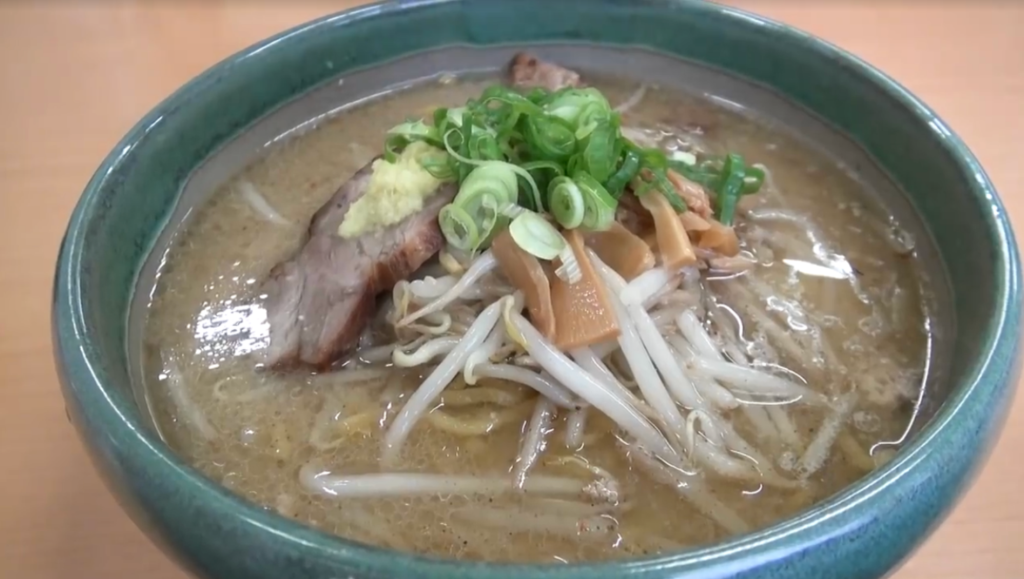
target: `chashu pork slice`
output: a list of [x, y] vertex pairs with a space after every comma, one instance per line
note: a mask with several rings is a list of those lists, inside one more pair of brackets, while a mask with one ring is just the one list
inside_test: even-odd
[[265, 352], [265, 366], [277, 369], [303, 365], [324, 369], [357, 344], [360, 335], [373, 316], [376, 296], [392, 289], [397, 282], [408, 277], [443, 247], [444, 239], [437, 222], [440, 209], [452, 200], [456, 192], [455, 184], [442, 184], [439, 190], [424, 201], [424, 208], [394, 225], [350, 239], [339, 237], [338, 229], [351, 205], [366, 193], [372, 173], [372, 162], [352, 176], [312, 218], [306, 243], [297, 254], [273, 267], [263, 286], [263, 293], [267, 294], [266, 308], [269, 325], [269, 345]]
[[580, 75], [576, 72], [553, 63], [540, 59], [530, 53], [519, 53], [514, 57], [510, 66], [510, 80], [513, 85], [522, 88], [530, 88], [539, 87], [553, 92], [564, 88], [580, 86]]

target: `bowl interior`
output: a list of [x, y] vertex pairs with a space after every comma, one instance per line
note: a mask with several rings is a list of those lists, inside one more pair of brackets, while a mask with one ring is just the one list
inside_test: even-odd
[[[948, 277], [929, 229], [895, 181], [864, 149], [834, 128], [829, 122], [797, 105], [771, 89], [715, 69], [646, 49], [580, 44], [533, 45], [530, 51], [584, 73], [605, 71], [617, 74], [627, 70], [630, 80], [662, 86], [711, 99], [723, 107], [751, 114], [805, 141], [856, 173], [874, 198], [864, 200], [891, 213], [903, 229], [914, 237], [929, 309], [947, 313], [937, 315], [930, 357], [937, 362], [929, 366], [924, 378], [926, 395], [906, 437], [920, 429], [934, 414], [948, 394], [949, 353], [955, 331]], [[150, 404], [142, 387], [142, 344], [147, 308], [168, 251], [196, 211], [218, 187], [251, 163], [289, 140], [315, 128], [320, 121], [361, 103], [451, 73], [500, 75], [519, 47], [462, 47], [435, 49], [392, 60], [386, 63], [342, 75], [266, 114], [219, 147], [189, 175], [139, 271], [130, 307], [127, 345], [134, 395], [142, 409]]]
[[[114, 465], [110, 483], [148, 510], [143, 520], [209, 520], [217, 513], [243, 520], [217, 529], [229, 542], [255, 536], [247, 524], [277, 530], [261, 539], [270, 552], [286, 542], [294, 552], [298, 577], [308, 577], [344, 558], [357, 568], [401, 570], [414, 563], [423, 576], [468, 577], [474, 566], [427, 562], [342, 543], [244, 504], [180, 464], [149, 431], [132, 395], [130, 353], [135, 332], [127, 322], [136, 281], [152, 273], [151, 249], [163, 247], [188, 212], [229, 170], [250, 160], [270, 138], [360, 93], [445, 68], [456, 53], [466, 68], [495, 66], [507, 49], [435, 51], [375, 70], [366, 68], [415, 52], [448, 45], [497, 45], [576, 40], [656, 48], [628, 70], [668, 84], [700, 83], [743, 104], [790, 121], [846, 160], [878, 189], [895, 195], [887, 204], [919, 228], [925, 252], [933, 251], [939, 302], [950, 309], [948, 339], [937, 342], [946, 363], [935, 383], [955, 386], [932, 421], [899, 459], [842, 495], [784, 524], [722, 545], [645, 564], [625, 564], [620, 569], [652, 576], [667, 566], [680, 571], [732, 560], [738, 552], [795, 545], [798, 538], [840, 536], [849, 506], [885, 505], [872, 497], [905, 473], [903, 485], [923, 484], [927, 474], [916, 462], [963, 461], [962, 446], [937, 447], [961, 433], [966, 447], [978, 447], [998, 427], [1019, 316], [1017, 258], [1011, 233], [990, 184], [975, 160], [941, 120], [895, 83], [841, 52], [793, 30], [722, 7], [681, 2], [599, 0], [595, 2], [521, 0], [517, 2], [428, 2], [363, 8], [289, 32], [237, 56], [194, 81], [152, 112], [120, 143], [90, 183], [65, 237], [55, 286], [57, 350], [76, 421], [105, 464]], [[914, 522], [875, 559], [858, 563], [860, 570], [887, 569], [911, 549], [964, 484], [961, 472], [936, 498], [928, 517]], [[239, 577], [260, 567], [260, 555], [252, 562], [214, 561], [216, 549], [202, 544], [200, 532], [194, 540], [177, 540], [178, 550], [194, 549], [210, 559], [193, 563], [202, 569], [224, 569]], [[583, 50], [549, 47], [551, 54], [571, 65], [597, 51], [608, 70], [626, 69], [631, 53], [590, 48]], [[559, 576], [593, 576], [615, 566], [579, 566]], [[217, 171], [202, 163], [216, 153], [225, 161]], [[958, 432], [951, 422], [955, 415], [970, 432]], [[722, 75], [706, 67], [728, 70], [744, 80]], [[545, 18], [524, 20], [532, 10], [547, 14]], [[669, 66], [675, 74], [668, 80], [657, 66]], [[338, 77], [364, 80], [337, 85]], [[302, 100], [285, 103], [316, 88]], [[664, 53], [688, 59], [687, 65]]]

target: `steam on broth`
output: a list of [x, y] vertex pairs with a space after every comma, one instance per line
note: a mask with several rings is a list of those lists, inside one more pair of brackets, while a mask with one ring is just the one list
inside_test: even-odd
[[[207, 476], [256, 504], [346, 538], [417, 553], [492, 561], [572, 562], [654, 554], [700, 545], [766, 526], [830, 496], [888, 460], [914, 416], [929, 360], [930, 312], [911, 238], [867, 199], [864, 185], [836, 161], [770, 123], [679, 92], [607, 78], [585, 78], [598, 94], [557, 91], [579, 79], [569, 71], [529, 58], [512, 68], [521, 92], [493, 88], [498, 81], [467, 78], [420, 85], [356, 107], [279, 146], [224, 184], [192, 217], [165, 257], [144, 324], [143, 376], [156, 424], [169, 445]], [[529, 118], [532, 103], [549, 116], [559, 107], [578, 107], [563, 116], [582, 150], [607, 123], [630, 144], [610, 155], [615, 165], [604, 170], [598, 157], [571, 160], [576, 172], [557, 182], [537, 160], [545, 144], [542, 124], [515, 133], [521, 148], [488, 156], [460, 143], [476, 105], [481, 132], [502, 138], [497, 127], [513, 108]], [[394, 178], [388, 195], [431, 183], [421, 199], [379, 197], [381, 203], [412, 203], [401, 223], [341, 225], [360, 197], [383, 188], [372, 164], [387, 141], [400, 164], [405, 150], [428, 152], [413, 159], [435, 179]], [[342, 252], [388, 264], [387, 271], [352, 267], [340, 290], [308, 287], [340, 271], [331, 260]], [[526, 212], [532, 186], [505, 166], [460, 164], [466, 156], [525, 164], [550, 199]], [[474, 179], [496, 200], [511, 181], [515, 209], [465, 201]], [[490, 236], [443, 223], [456, 209], [463, 209], [475, 226], [495, 226]], [[596, 198], [579, 167], [603, 174]], [[615, 182], [633, 151], [641, 162], [620, 184]], [[360, 311], [338, 318], [339, 304], [354, 297]], [[359, 211], [371, 222], [388, 213], [365, 203]], [[387, 235], [401, 227], [398, 245], [366, 240]], [[346, 246], [337, 230], [356, 231]], [[546, 226], [558, 236], [544, 248]], [[333, 203], [349, 204], [332, 217]]]

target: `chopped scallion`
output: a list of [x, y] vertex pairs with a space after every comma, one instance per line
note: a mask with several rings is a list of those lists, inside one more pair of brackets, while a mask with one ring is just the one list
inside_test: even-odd
[[514, 218], [508, 228], [510, 235], [519, 247], [537, 258], [550, 261], [558, 257], [568, 245], [564, 238], [554, 226], [537, 213], [527, 211]]

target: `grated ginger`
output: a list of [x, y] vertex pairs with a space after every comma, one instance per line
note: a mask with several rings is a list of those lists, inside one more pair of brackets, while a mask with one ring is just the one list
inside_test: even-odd
[[351, 206], [338, 229], [338, 235], [344, 238], [353, 238], [391, 226], [422, 209], [426, 200], [438, 190], [441, 181], [424, 169], [419, 160], [426, 155], [442, 155], [442, 151], [423, 142], [414, 142], [407, 146], [393, 164], [381, 159], [374, 161], [367, 192]]

